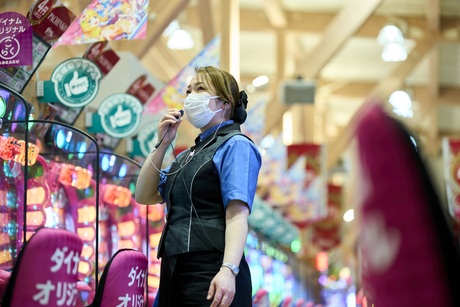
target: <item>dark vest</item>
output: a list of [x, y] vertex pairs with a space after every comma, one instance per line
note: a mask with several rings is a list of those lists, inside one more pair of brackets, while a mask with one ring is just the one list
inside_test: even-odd
[[223, 252], [225, 244], [225, 211], [222, 198], [219, 176], [212, 160], [217, 149], [234, 135], [241, 134], [239, 124], [230, 124], [219, 129], [214, 137], [214, 133], [192, 147], [171, 165], [165, 188], [165, 200], [168, 211], [166, 224], [163, 231], [159, 246], [158, 257], [161, 257], [164, 251], [168, 257], [179, 254], [196, 251], [219, 251]]

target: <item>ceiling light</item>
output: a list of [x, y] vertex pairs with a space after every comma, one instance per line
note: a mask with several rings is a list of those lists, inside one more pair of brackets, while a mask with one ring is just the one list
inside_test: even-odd
[[275, 144], [275, 139], [271, 134], [267, 135], [261, 140], [260, 145], [263, 148], [270, 148], [274, 146]]
[[410, 96], [407, 92], [400, 90], [399, 90], [392, 93], [389, 98], [389, 102], [393, 107], [393, 112], [398, 115], [404, 117], [409, 117], [409, 118], [413, 117], [412, 102], [412, 100]]
[[393, 25], [387, 25], [382, 28], [379, 33], [377, 40], [380, 45], [386, 45], [387, 43], [394, 42], [402, 44], [404, 43], [404, 37], [400, 29], [397, 27]]
[[403, 61], [407, 59], [407, 51], [404, 45], [395, 42], [391, 42], [391, 43], [386, 44], [383, 48], [381, 56], [382, 60], [386, 62], [398, 62]]
[[192, 37], [187, 31], [180, 29], [172, 33], [169, 38], [167, 44], [168, 48], [174, 50], [184, 50], [193, 48], [194, 44]]
[[407, 59], [407, 51], [404, 42], [405, 42], [403, 34], [399, 28], [393, 25], [388, 25], [383, 27], [379, 33], [377, 40], [379, 44], [383, 46], [383, 48], [381, 56], [383, 61], [388, 62], [398, 62], [403, 61]]
[[246, 91], [250, 93], [254, 93], [256, 91], [256, 87], [252, 84], [248, 84], [246, 87]]
[[172, 35], [175, 31], [180, 30], [180, 26], [178, 21], [176, 20], [174, 20], [170, 22], [170, 23], [165, 30], [164, 30], [162, 35], [166, 37], [168, 37]]
[[268, 76], [264, 75], [260, 75], [262, 76], [259, 76], [252, 81], [252, 85], [257, 88], [261, 87], [267, 84], [268, 84], [269, 80]]
[[354, 220], [354, 209], [350, 209], [346, 211], [343, 216], [343, 220], [346, 222], [350, 222]]

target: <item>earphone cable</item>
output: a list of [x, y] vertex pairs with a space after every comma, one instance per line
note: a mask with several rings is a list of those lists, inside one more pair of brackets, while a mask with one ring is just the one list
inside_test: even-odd
[[[193, 157], [199, 153], [216, 138], [217, 133], [222, 125], [223, 121], [221, 121], [214, 134], [212, 138], [203, 146], [195, 153], [196, 152], [189, 153], [187, 157], [184, 158], [185, 163], [183, 162], [178, 169], [172, 172], [169, 172], [164, 174], [165, 176], [169, 176], [177, 173], [189, 163], [193, 158]], [[150, 157], [149, 160], [152, 165], [159, 173], [161, 172], [152, 161]], [[151, 153], [155, 152], [157, 148], [154, 148]], [[177, 161], [177, 157], [175, 154], [175, 158]], [[168, 134], [169, 132], [169, 128], [167, 132]]]

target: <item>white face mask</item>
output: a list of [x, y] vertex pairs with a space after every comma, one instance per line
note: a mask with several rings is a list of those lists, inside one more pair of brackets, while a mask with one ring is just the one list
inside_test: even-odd
[[222, 111], [222, 108], [216, 111], [212, 111], [209, 107], [209, 102], [211, 98], [217, 98], [220, 96], [211, 96], [202, 94], [198, 94], [190, 93], [184, 100], [184, 111], [190, 123], [197, 128], [200, 129], [208, 124], [212, 119], [216, 113]]

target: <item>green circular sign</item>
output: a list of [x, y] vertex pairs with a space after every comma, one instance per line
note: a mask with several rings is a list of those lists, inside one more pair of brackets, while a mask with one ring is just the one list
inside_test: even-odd
[[142, 127], [137, 136], [137, 139], [139, 142], [140, 149], [142, 154], [146, 157], [147, 157], [158, 141], [158, 124], [159, 120], [155, 120], [146, 125]]
[[140, 126], [143, 107], [139, 99], [132, 95], [124, 93], [112, 95], [103, 100], [98, 110], [98, 114], [100, 115], [102, 127], [107, 134], [113, 137], [121, 138], [133, 135]]
[[73, 58], [65, 61], [56, 67], [51, 76], [51, 80], [54, 84], [55, 93], [60, 102], [64, 105], [69, 107], [76, 108], [82, 107], [90, 103], [95, 97], [99, 89], [99, 84], [102, 74], [98, 66], [93, 62], [87, 59], [81, 58]]
[[3, 117], [5, 115], [7, 106], [6, 103], [5, 99], [2, 97], [0, 97], [0, 117]]

